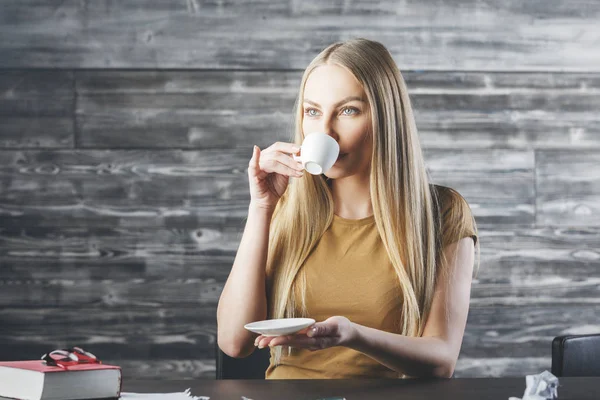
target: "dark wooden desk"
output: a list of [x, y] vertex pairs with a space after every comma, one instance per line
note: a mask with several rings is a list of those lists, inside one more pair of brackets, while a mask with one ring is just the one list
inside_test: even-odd
[[[255, 400], [315, 400], [320, 398], [337, 396], [344, 397], [348, 400], [370, 399], [391, 400], [395, 399], [410, 400], [414, 399], [475, 400], [507, 400], [512, 396], [521, 398], [525, 388], [525, 377], [522, 378], [485, 378], [430, 380], [293, 380], [283, 381], [261, 380], [226, 380], [218, 381], [214, 380], [148, 381], [128, 381], [124, 378], [123, 391], [141, 393], [159, 393], [183, 391], [190, 387], [193, 395], [211, 396], [211, 400], [240, 400], [242, 395]], [[600, 378], [560, 378], [558, 393], [560, 400], [600, 400]]]

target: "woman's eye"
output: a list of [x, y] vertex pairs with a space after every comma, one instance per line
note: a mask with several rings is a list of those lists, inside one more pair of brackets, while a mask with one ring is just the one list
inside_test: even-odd
[[[359, 109], [358, 111], [356, 108], [351, 107], [347, 107], [342, 110], [342, 114], [348, 116], [358, 114]], [[317, 116], [318, 114], [318, 110], [311, 108], [304, 110], [305, 115], [312, 116]]]
[[[353, 115], [359, 112], [358, 111], [358, 110], [354, 108], [348, 107], [344, 109], [343, 112], [345, 115]], [[347, 111], [352, 111], [352, 113], [345, 113]]]

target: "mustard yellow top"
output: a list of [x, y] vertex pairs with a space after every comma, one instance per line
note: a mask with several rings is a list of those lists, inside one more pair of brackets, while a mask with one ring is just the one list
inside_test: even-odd
[[[304, 264], [307, 285], [306, 302], [308, 316], [319, 322], [336, 315], [344, 316], [354, 323], [390, 332], [397, 332], [401, 310], [401, 301], [396, 274], [385, 250], [376, 226], [374, 216], [356, 220], [344, 219], [334, 214], [332, 223]], [[264, 376], [269, 379], [370, 378], [398, 378], [399, 374], [360, 352], [342, 346], [315, 351], [300, 349], [292, 349], [292, 354], [288, 355], [287, 347], [282, 353], [281, 361], [278, 366], [274, 366], [274, 350], [271, 348], [271, 363]], [[457, 215], [457, 213], [442, 212], [442, 216]], [[470, 230], [466, 236], [472, 236], [476, 239], [474, 231]], [[444, 197], [440, 195], [440, 200], [444, 202]]]

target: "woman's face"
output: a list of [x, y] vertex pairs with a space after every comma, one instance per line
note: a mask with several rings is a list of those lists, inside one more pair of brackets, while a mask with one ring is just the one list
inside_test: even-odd
[[365, 93], [357, 79], [345, 68], [335, 65], [323, 65], [313, 70], [307, 79], [304, 91], [302, 128], [305, 136], [314, 132], [323, 132], [331, 136], [340, 144], [340, 155], [334, 165], [325, 175], [330, 178], [337, 179], [353, 175], [359, 174], [368, 176], [372, 149], [370, 108]]

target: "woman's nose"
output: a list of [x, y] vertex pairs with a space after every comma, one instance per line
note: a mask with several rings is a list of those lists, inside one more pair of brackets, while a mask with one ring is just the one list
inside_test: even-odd
[[338, 142], [339, 142], [339, 135], [334, 131], [326, 131], [325, 133], [330, 136], [335, 140]]
[[338, 141], [338, 136], [335, 129], [334, 128], [333, 120], [331, 119], [323, 119], [323, 123], [321, 124], [320, 131], [332, 137], [337, 141]]

